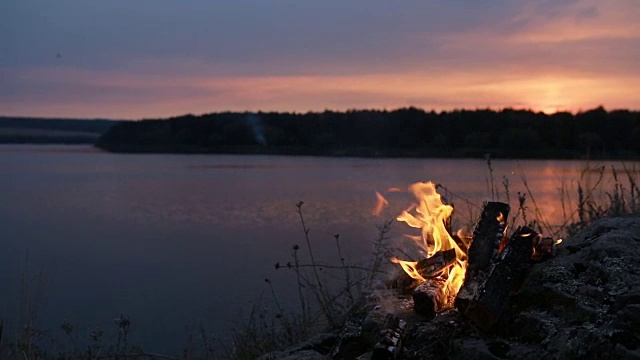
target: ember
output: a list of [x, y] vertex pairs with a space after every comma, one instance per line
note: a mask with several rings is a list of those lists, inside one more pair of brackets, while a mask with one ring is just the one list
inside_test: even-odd
[[541, 261], [545, 260], [554, 256], [556, 248], [561, 242], [562, 244], [562, 239], [555, 240], [549, 237], [540, 237], [534, 240], [534, 252], [532, 256], [532, 260], [537, 261]]

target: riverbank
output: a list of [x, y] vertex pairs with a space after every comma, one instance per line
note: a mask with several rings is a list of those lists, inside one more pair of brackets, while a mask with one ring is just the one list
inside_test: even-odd
[[164, 144], [147, 146], [130, 144], [105, 144], [98, 140], [94, 146], [106, 152], [125, 154], [186, 154], [250, 155], [301, 156], [344, 158], [401, 159], [481, 159], [487, 156], [497, 159], [512, 160], [585, 160], [616, 161], [635, 160], [639, 157], [634, 153], [611, 155], [594, 155], [576, 152], [547, 152], [541, 149], [525, 153], [506, 152], [499, 149], [477, 148], [459, 148], [455, 149], [441, 148], [417, 149], [384, 149], [372, 147], [368, 148], [320, 148], [286, 147], [244, 146], [224, 146], [212, 148], [202, 147]]
[[[407, 322], [407, 335], [402, 345], [401, 359], [536, 359], [545, 358], [618, 359], [638, 359], [640, 355], [640, 218], [604, 218], [596, 221], [575, 236], [565, 239], [554, 258], [534, 265], [525, 283], [513, 297], [510, 307], [499, 324], [488, 332], [475, 327], [454, 309], [438, 314], [433, 320], [427, 320], [414, 313], [408, 301], [389, 290], [374, 291], [343, 327], [333, 332], [323, 333], [287, 350], [266, 354], [259, 359], [266, 360], [325, 359], [334, 352], [333, 358], [370, 359], [377, 335], [383, 325], [385, 314], [393, 314]], [[352, 338], [344, 342], [344, 333], [352, 331]], [[343, 346], [337, 352], [340, 356], [335, 357], [336, 345]]]

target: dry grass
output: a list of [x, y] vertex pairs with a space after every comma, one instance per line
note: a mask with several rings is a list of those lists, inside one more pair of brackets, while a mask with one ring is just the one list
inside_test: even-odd
[[337, 259], [334, 263], [317, 261], [313, 251], [313, 243], [309, 229], [306, 225], [303, 210], [304, 202], [299, 202], [296, 206], [303, 232], [306, 257], [300, 252], [304, 249], [297, 245], [292, 246], [291, 261], [275, 264], [276, 269], [292, 272], [295, 276], [295, 283], [299, 305], [299, 309], [288, 309], [281, 306], [270, 279], [265, 279], [271, 299], [261, 298], [259, 303], [271, 302], [273, 310], [253, 308], [246, 326], [234, 330], [231, 344], [222, 346], [223, 352], [217, 351], [219, 358], [236, 359], [252, 359], [269, 352], [283, 349], [301, 341], [319, 331], [340, 327], [353, 310], [360, 299], [365, 296], [382, 274], [386, 274], [383, 270], [391, 251], [388, 234], [391, 229], [392, 221], [386, 221], [378, 226], [378, 235], [372, 243], [371, 260], [366, 264], [352, 263], [343, 253], [339, 234], [334, 235]]

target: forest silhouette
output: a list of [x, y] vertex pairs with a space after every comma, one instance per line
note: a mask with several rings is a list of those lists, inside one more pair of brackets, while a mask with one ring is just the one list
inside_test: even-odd
[[488, 153], [497, 158], [565, 158], [632, 159], [640, 155], [640, 116], [638, 111], [621, 110], [607, 111], [602, 107], [574, 114], [567, 112], [548, 114], [526, 110], [459, 110], [436, 113], [410, 107], [391, 111], [381, 110], [352, 110], [344, 112], [329, 111], [302, 113], [270, 112], [227, 112], [206, 114], [200, 116], [188, 115], [166, 119], [154, 119], [118, 122], [105, 133], [96, 144], [100, 148], [114, 152], [234, 153], [243, 154], [270, 154], [381, 157], [477, 157]]

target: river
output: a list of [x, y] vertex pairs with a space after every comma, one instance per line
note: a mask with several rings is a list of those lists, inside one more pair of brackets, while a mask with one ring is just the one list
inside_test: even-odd
[[[221, 155], [129, 155], [104, 153], [88, 146], [2, 145], [0, 149], [0, 249], [0, 316], [13, 326], [30, 314], [38, 327], [56, 333], [64, 320], [72, 324], [81, 338], [97, 327], [115, 335], [114, 319], [123, 314], [131, 317], [131, 341], [153, 351], [177, 353], [202, 324], [208, 332], [224, 334], [225, 330], [238, 325], [266, 287], [265, 278], [269, 278], [285, 304], [296, 288], [289, 273], [275, 269], [274, 263], [290, 261], [291, 246], [305, 242], [295, 204], [302, 200], [305, 219], [318, 257], [337, 261], [334, 234], [339, 234], [348, 262], [367, 262], [377, 225], [409, 205], [412, 197], [405, 192], [387, 192], [391, 188], [406, 189], [412, 182], [433, 181], [446, 187], [445, 193], [461, 215], [478, 213], [476, 205], [491, 197], [491, 175], [495, 188], [493, 198], [505, 201], [504, 178], [509, 180], [511, 206], [517, 206], [517, 191], [526, 192], [524, 178], [540, 211], [551, 223], [559, 223], [570, 209], [562, 210], [560, 188], [566, 186], [565, 203], [577, 201], [577, 182], [584, 168], [598, 166], [580, 161], [492, 160], [490, 173], [485, 159], [380, 159]], [[392, 203], [380, 218], [371, 215], [378, 191]], [[406, 229], [398, 223], [392, 234], [402, 246], [408, 246], [400, 235]], [[532, 218], [534, 206], [529, 196], [527, 204]]]

